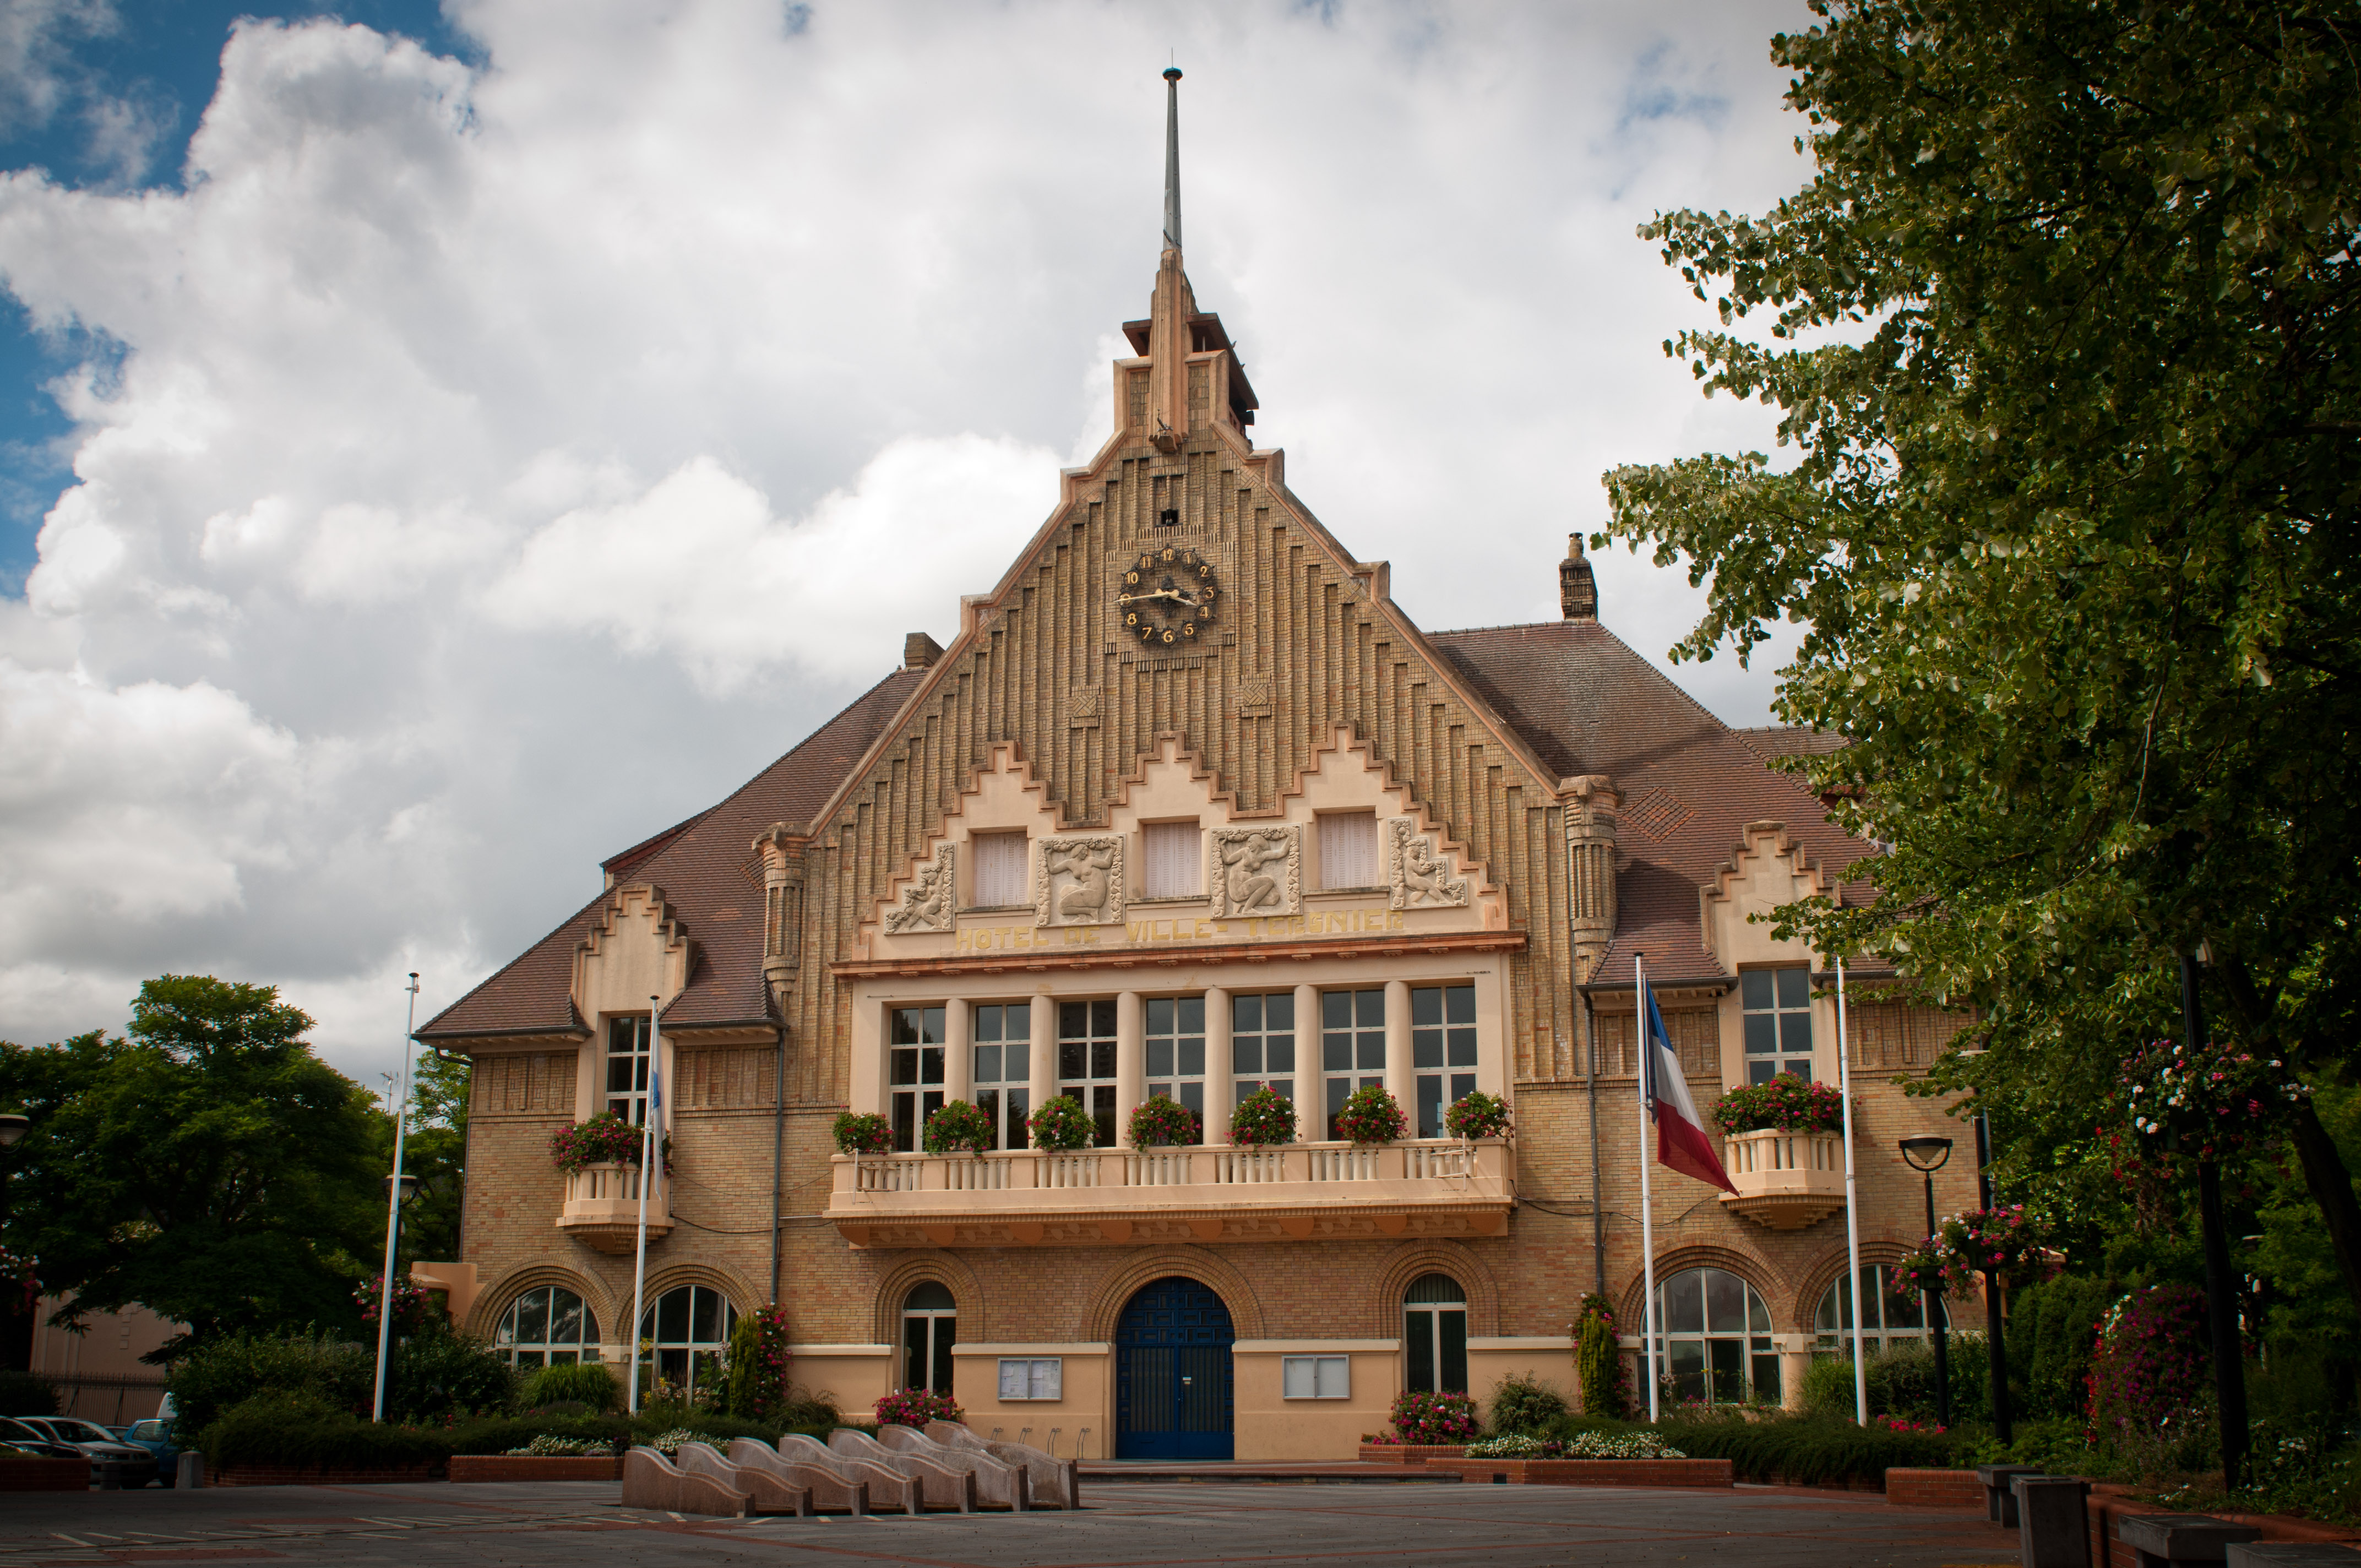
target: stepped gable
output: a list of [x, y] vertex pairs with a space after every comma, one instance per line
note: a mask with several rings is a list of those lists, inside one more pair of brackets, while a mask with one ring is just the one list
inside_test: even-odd
[[[922, 679], [923, 670], [901, 670], [885, 678], [724, 801], [603, 862], [617, 882], [651, 883], [662, 888], [673, 915], [684, 921], [697, 948], [687, 986], [664, 1013], [670, 1026], [774, 1022], [762, 972], [763, 885], [750, 844], [773, 821], [806, 819], [830, 797], [895, 718]], [[417, 1031], [419, 1039], [442, 1040], [517, 1034], [588, 1033], [571, 1003], [573, 957], [609, 899], [604, 891], [550, 934]]]
[[1618, 844], [1624, 864], [1618, 880], [1620, 912], [1615, 939], [1590, 983], [1608, 990], [1632, 984], [1634, 952], [1645, 952], [1652, 979], [1670, 982], [1726, 980], [1725, 970], [1703, 947], [1698, 892], [1730, 858], [1750, 821], [1778, 820], [1811, 861], [1833, 878], [1872, 849], [1827, 821], [1823, 806], [1795, 776], [1773, 773], [1745, 733], [1728, 727], [1595, 620], [1431, 632], [1427, 639], [1562, 777], [1605, 773], [1623, 795]]

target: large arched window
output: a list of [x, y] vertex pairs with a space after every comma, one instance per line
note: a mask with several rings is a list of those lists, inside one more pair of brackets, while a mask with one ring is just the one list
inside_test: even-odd
[[[1902, 1288], [1891, 1265], [1869, 1265], [1861, 1268], [1861, 1344], [1868, 1355], [1925, 1340], [1928, 1334], [1923, 1295]], [[1823, 1295], [1816, 1313], [1817, 1353], [1850, 1356], [1852, 1343], [1852, 1292], [1850, 1282], [1840, 1275]]]
[[915, 1287], [906, 1298], [903, 1310], [904, 1368], [903, 1387], [929, 1388], [947, 1394], [953, 1391], [951, 1349], [956, 1341], [956, 1301], [947, 1287], [930, 1280]]
[[1410, 1391], [1466, 1391], [1468, 1387], [1466, 1356], [1466, 1310], [1465, 1290], [1455, 1279], [1441, 1274], [1428, 1274], [1416, 1280], [1405, 1293], [1403, 1343], [1406, 1355], [1406, 1386]]
[[1659, 1375], [1669, 1377], [1671, 1397], [1677, 1401], [1778, 1404], [1781, 1400], [1780, 1370], [1766, 1302], [1742, 1277], [1723, 1269], [1706, 1267], [1686, 1270], [1660, 1282], [1658, 1292]]
[[544, 1286], [529, 1289], [517, 1298], [503, 1316], [495, 1335], [495, 1348], [513, 1365], [528, 1367], [599, 1361], [598, 1328], [595, 1316], [577, 1294], [563, 1286]]
[[738, 1314], [724, 1294], [708, 1286], [679, 1287], [663, 1295], [642, 1317], [640, 1332], [642, 1365], [653, 1355], [658, 1378], [682, 1398], [691, 1398], [698, 1387], [716, 1377]]

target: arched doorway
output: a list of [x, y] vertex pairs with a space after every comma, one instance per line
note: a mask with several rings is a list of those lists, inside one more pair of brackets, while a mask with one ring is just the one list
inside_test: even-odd
[[1195, 1280], [1177, 1277], [1159, 1279], [1139, 1290], [1126, 1307], [1116, 1329], [1116, 1458], [1228, 1461], [1234, 1456], [1233, 1321], [1219, 1295]]

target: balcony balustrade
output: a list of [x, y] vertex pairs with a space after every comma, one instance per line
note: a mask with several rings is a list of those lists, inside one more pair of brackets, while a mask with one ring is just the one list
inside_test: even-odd
[[[641, 1168], [635, 1164], [590, 1164], [568, 1175], [564, 1207], [555, 1223], [557, 1229], [609, 1254], [628, 1254], [635, 1251], [640, 1217]], [[662, 1241], [673, 1229], [668, 1212], [667, 1184], [660, 1179], [650, 1192], [646, 1214], [647, 1234], [650, 1243]]]
[[1845, 1203], [1842, 1135], [1766, 1129], [1732, 1135], [1724, 1141], [1724, 1166], [1737, 1192], [1720, 1196], [1724, 1207], [1775, 1231], [1797, 1231], [1841, 1210]]
[[1515, 1203], [1514, 1153], [1503, 1140], [1433, 1140], [1374, 1146], [1319, 1142], [1264, 1148], [1203, 1147], [1012, 1152], [989, 1155], [836, 1157], [829, 1217], [853, 1245], [880, 1246], [1035, 1245], [1499, 1234]]

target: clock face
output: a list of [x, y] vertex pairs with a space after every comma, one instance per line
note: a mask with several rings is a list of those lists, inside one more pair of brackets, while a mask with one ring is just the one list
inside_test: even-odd
[[1216, 613], [1218, 590], [1211, 565], [1190, 548], [1165, 546], [1142, 553], [1124, 572], [1117, 585], [1115, 601], [1125, 631], [1141, 644], [1177, 645], [1194, 642], [1209, 630]]

